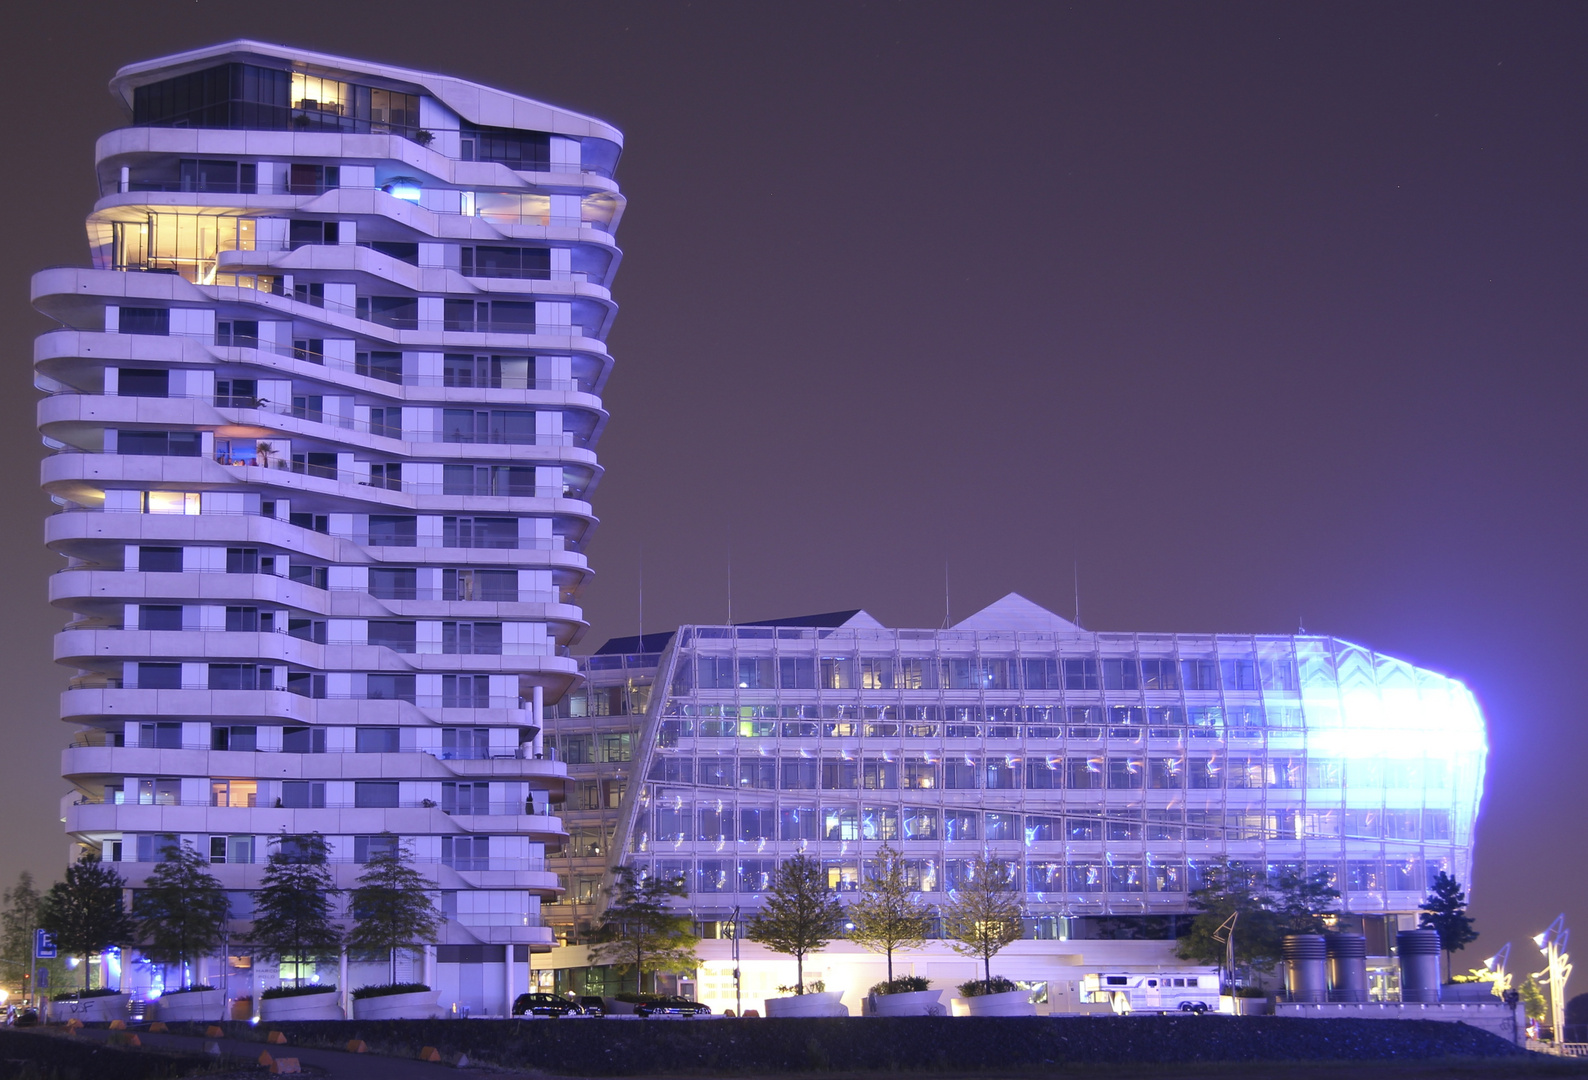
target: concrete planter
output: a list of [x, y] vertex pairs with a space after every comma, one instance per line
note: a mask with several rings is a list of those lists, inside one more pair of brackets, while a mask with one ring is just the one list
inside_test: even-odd
[[204, 1021], [217, 1022], [223, 1018], [224, 995], [220, 989], [167, 993], [154, 1002], [154, 1019], [166, 1022], [189, 1021]]
[[940, 1001], [944, 990], [928, 990], [924, 991], [871, 996], [872, 1014], [876, 1016], [915, 1016], [926, 1015], [937, 1016], [946, 1015], [946, 1010]]
[[352, 1004], [353, 1018], [359, 1020], [419, 1019], [440, 1018], [443, 1014], [439, 1004], [439, 990], [430, 990], [362, 998], [354, 998]]
[[114, 994], [87, 998], [78, 1000], [54, 1001], [50, 1002], [50, 1019], [55, 1022], [64, 1022], [70, 1019], [76, 1019], [84, 1023], [105, 1022], [128, 1019], [129, 1014], [130, 994]]
[[841, 1003], [842, 991], [814, 993], [765, 1000], [766, 1017], [843, 1017], [849, 1015], [847, 1007]]
[[341, 1020], [345, 1018], [339, 1003], [339, 993], [334, 990], [330, 991], [276, 998], [263, 998], [260, 1003], [260, 1019], [267, 1022], [303, 1020]]
[[975, 1016], [1036, 1016], [1036, 1006], [1030, 1001], [1030, 991], [1018, 990], [1016, 991], [965, 998], [966, 1015]]

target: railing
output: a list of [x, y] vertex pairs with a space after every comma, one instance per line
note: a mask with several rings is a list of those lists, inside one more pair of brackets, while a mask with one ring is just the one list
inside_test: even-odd
[[541, 755], [524, 748], [508, 751], [465, 751], [407, 746], [396, 750], [360, 750], [350, 747], [327, 748], [311, 751], [289, 751], [281, 747], [263, 748], [249, 748], [233, 747], [221, 751], [208, 742], [183, 742], [175, 746], [157, 746], [140, 743], [131, 746], [103, 741], [106, 733], [98, 732], [99, 741], [78, 741], [81, 737], [95, 733], [80, 733], [68, 743], [71, 748], [94, 747], [107, 747], [130, 749], [163, 749], [225, 753], [254, 753], [333, 754], [349, 753], [370, 754], [425, 754], [443, 761], [480, 760], [538, 760], [557, 761], [558, 757], [555, 747], [548, 745]]
[[[547, 868], [545, 858], [469, 858], [445, 860], [437, 858], [410, 858], [409, 861], [420, 866], [444, 866], [451, 869], [468, 872], [489, 871], [531, 871], [544, 872]], [[349, 855], [332, 855], [324, 859], [315, 861], [333, 865], [365, 865], [367, 860], [361, 860]], [[152, 857], [146, 860], [138, 859], [135, 852], [128, 852], [124, 846], [122, 863], [155, 865], [162, 860]], [[264, 864], [267, 860], [261, 857], [245, 862], [229, 859], [226, 863], [242, 865]], [[506, 925], [537, 925], [532, 922], [519, 923], [515, 921]], [[516, 920], [526, 916], [512, 916]]]

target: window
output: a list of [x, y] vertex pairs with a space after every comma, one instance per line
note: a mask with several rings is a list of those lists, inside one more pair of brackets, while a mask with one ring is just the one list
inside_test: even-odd
[[119, 333], [132, 335], [169, 336], [170, 309], [155, 308], [121, 307], [118, 314]]
[[325, 797], [325, 786], [324, 782], [298, 781], [283, 781], [281, 785], [281, 806], [285, 808], [324, 808], [326, 804]]
[[1061, 688], [1059, 678], [1057, 660], [1050, 658], [1026, 658], [1021, 661], [1024, 687], [1029, 690], [1057, 690]]
[[417, 598], [417, 570], [410, 568], [391, 568], [371, 567], [369, 571], [369, 582], [371, 595], [380, 599], [395, 599], [408, 600]]
[[461, 871], [476, 871], [489, 869], [489, 837], [442, 836], [441, 840], [442, 844], [442, 864]]
[[851, 790], [860, 788], [860, 762], [856, 760], [826, 758], [822, 760], [822, 788], [826, 790]]
[[459, 517], [444, 517], [443, 522], [443, 546], [462, 548], [491, 548], [512, 549], [518, 547], [518, 520], [513, 518]]
[[1113, 789], [1140, 789], [1143, 785], [1143, 761], [1138, 758], [1116, 758], [1108, 758], [1108, 788]]
[[1229, 659], [1220, 661], [1220, 666], [1224, 689], [1229, 690], [1252, 691], [1258, 690], [1256, 661], [1252, 659]]
[[1213, 660], [1185, 659], [1180, 662], [1184, 689], [1192, 691], [1216, 691], [1218, 687], [1218, 678], [1217, 665]]
[[444, 782], [442, 786], [442, 809], [448, 813], [471, 815], [476, 814], [485, 814], [489, 812], [489, 782]]
[[442, 759], [473, 760], [489, 758], [489, 728], [444, 728], [442, 734]]
[[461, 248], [461, 271], [463, 275], [484, 278], [508, 278], [549, 280], [551, 276], [551, 252], [548, 248], [488, 246], [466, 247]]
[[417, 542], [417, 519], [411, 516], [377, 515], [369, 516], [368, 541], [371, 546], [414, 547]]
[[1104, 763], [1101, 757], [1073, 756], [1065, 759], [1066, 771], [1066, 787], [1075, 790], [1099, 789], [1103, 787], [1103, 775]]
[[442, 441], [452, 443], [531, 445], [536, 444], [536, 413], [528, 410], [485, 410], [445, 409], [442, 416], [443, 424]]
[[325, 729], [318, 727], [283, 727], [282, 744], [283, 753], [324, 753], [326, 749]]
[[985, 815], [985, 839], [989, 841], [1014, 840], [1019, 838], [1019, 815], [1001, 812], [990, 812]]
[[[443, 707], [456, 708], [491, 708], [489, 676], [444, 675], [442, 679]], [[401, 699], [414, 702], [414, 676], [389, 676], [389, 678], [405, 680], [406, 696]], [[373, 691], [375, 676], [370, 676], [371, 697], [375, 696]]]
[[948, 758], [943, 763], [944, 786], [949, 789], [974, 789], [978, 787], [978, 770], [974, 761], [961, 758]]
[[123, 397], [165, 398], [169, 396], [169, 371], [162, 369], [138, 369], [122, 368], [118, 373], [117, 394]]
[[155, 722], [138, 724], [138, 746], [142, 748], [180, 749], [182, 745], [181, 732], [181, 724], [174, 722]]
[[1063, 666], [1066, 690], [1098, 690], [1100, 685], [1097, 660], [1090, 658], [1064, 659]]
[[392, 834], [379, 834], [375, 835], [357, 835], [353, 837], [354, 847], [354, 862], [358, 864], [368, 863], [372, 856], [396, 854], [399, 849], [399, 837]]
[[269, 689], [271, 685], [269, 678], [264, 676], [273, 669], [241, 664], [209, 664], [208, 669], [208, 688], [212, 690], [246, 690]]
[[171, 834], [143, 834], [136, 837], [136, 854], [138, 863], [162, 862], [180, 847], [178, 836]]
[[915, 807], [905, 806], [903, 817], [903, 831], [905, 840], [935, 840], [939, 838], [939, 814], [937, 809], [932, 807]]
[[818, 763], [815, 759], [793, 758], [783, 758], [781, 764], [781, 788], [785, 790], [814, 790], [817, 786]]
[[1183, 760], [1173, 757], [1153, 757], [1148, 759], [1148, 787], [1154, 789], [1181, 789], [1184, 785]]
[[[372, 646], [385, 647], [399, 653], [410, 654], [416, 652], [416, 623], [412, 621], [379, 621], [371, 620], [367, 625], [367, 643]], [[447, 651], [456, 652], [455, 648]]]
[[394, 808], [399, 806], [399, 783], [394, 781], [359, 781], [354, 783], [354, 806], [360, 808]]
[[217, 807], [253, 807], [257, 805], [258, 782], [251, 780], [212, 780], [210, 784], [211, 790], [210, 805]]
[[867, 790], [896, 790], [899, 786], [899, 763], [879, 758], [865, 758], [862, 764], [862, 787]]
[[178, 631], [182, 630], [183, 608], [178, 605], [140, 605], [138, 611], [138, 629], [145, 631]]
[[1020, 771], [1017, 763], [1005, 757], [990, 757], [983, 760], [982, 767], [983, 786], [988, 789], [1018, 789]]
[[[254, 836], [210, 836], [210, 863], [250, 864], [254, 862]], [[240, 917], [235, 910], [232, 917]]]
[[1050, 757], [1039, 757], [1026, 760], [1026, 788], [1038, 790], [1049, 790], [1063, 788], [1063, 759]]
[[1112, 690], [1135, 691], [1140, 689], [1140, 673], [1137, 661], [1133, 658], [1105, 658], [1102, 663], [1104, 689]]
[[979, 838], [980, 814], [974, 811], [966, 810], [944, 809], [944, 825], [945, 839], [950, 841], [963, 840], [974, 840]]
[[257, 726], [232, 726], [230, 727], [211, 727], [211, 750], [252, 752], [257, 750]]
[[181, 663], [157, 663], [141, 662], [136, 665], [136, 686], [140, 689], [169, 689], [173, 690], [181, 688]]
[[362, 727], [356, 728], [355, 739], [355, 747], [357, 753], [397, 753], [400, 749], [400, 729], [396, 727]]
[[178, 547], [139, 547], [138, 552], [138, 562], [136, 568], [139, 572], [182, 573], [182, 549]]
[[1140, 662], [1141, 668], [1142, 688], [1146, 690], [1175, 690], [1179, 688], [1179, 682], [1173, 659], [1163, 658], [1143, 658]]
[[824, 839], [831, 841], [851, 841], [860, 839], [860, 829], [857, 808], [851, 806], [824, 806], [822, 810]]
[[464, 160], [475, 160], [501, 163], [516, 171], [544, 172], [550, 169], [550, 138], [547, 134], [494, 127], [480, 127], [465, 122], [461, 131]]
[[200, 455], [200, 432], [173, 432], [138, 430], [120, 430], [117, 434], [117, 453], [127, 456], [153, 456], [196, 457]]
[[940, 787], [937, 763], [921, 758], [908, 758], [902, 762], [902, 786], [906, 789], [918, 790], [931, 789]]
[[769, 807], [749, 807], [741, 806], [739, 810], [740, 825], [738, 839], [744, 841], [774, 840], [778, 836], [775, 811]]
[[779, 812], [779, 838], [784, 841], [817, 840], [820, 816], [814, 807], [801, 807], [784, 805]]

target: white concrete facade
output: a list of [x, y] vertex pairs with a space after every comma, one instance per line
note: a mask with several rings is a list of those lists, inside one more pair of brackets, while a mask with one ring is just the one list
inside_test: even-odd
[[[45, 539], [67, 563], [51, 580], [51, 600], [72, 618], [56, 639], [55, 659], [77, 671], [62, 699], [62, 719], [81, 727], [61, 765], [74, 790], [62, 806], [72, 850], [114, 861], [135, 890], [173, 837], [203, 850], [235, 900], [240, 934], [273, 838], [317, 831], [329, 837], [339, 885], [351, 885], [369, 851], [396, 838], [412, 848], [448, 918], [431, 973], [448, 1006], [498, 1013], [523, 982], [528, 953], [552, 945], [538, 906], [561, 888], [543, 853], [565, 834], [549, 803], [561, 799], [567, 772], [541, 738], [543, 708], [581, 677], [566, 648], [580, 636], [600, 432], [622, 197], [611, 177], [623, 137], [592, 118], [458, 79], [242, 40], [126, 67], [111, 82], [130, 122], [97, 142], [100, 196], [87, 220], [91, 266], [44, 270], [33, 278], [34, 306], [62, 324], [35, 343], [44, 488], [56, 505]], [[123, 976], [139, 986], [159, 976], [132, 963]]]

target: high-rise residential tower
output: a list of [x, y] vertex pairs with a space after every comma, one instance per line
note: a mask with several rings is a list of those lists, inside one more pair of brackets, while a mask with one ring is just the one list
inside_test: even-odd
[[[538, 904], [559, 891], [543, 852], [564, 835], [548, 804], [563, 795], [565, 767], [542, 749], [542, 708], [580, 678], [566, 647], [579, 637], [600, 432], [622, 197], [612, 179], [622, 135], [602, 121], [459, 79], [243, 40], [124, 67], [111, 83], [129, 121], [96, 144], [99, 198], [87, 220], [91, 265], [41, 271], [32, 284], [36, 307], [62, 324], [36, 341], [44, 488], [56, 505], [46, 542], [67, 561], [51, 581], [51, 599], [72, 618], [56, 640], [56, 660], [77, 670], [62, 700], [62, 718], [80, 727], [62, 767], [75, 790], [63, 811], [73, 848], [115, 862], [136, 890], [167, 844], [187, 840], [206, 855], [234, 898], [240, 932], [271, 846], [314, 831], [329, 838], [339, 884], [350, 885], [370, 852], [401, 842], [435, 884], [447, 929], [426, 963], [446, 1002], [495, 1013], [522, 982], [527, 953], [551, 946]], [[140, 986], [159, 974], [130, 964], [122, 977]], [[250, 979], [268, 986], [275, 976], [254, 964]]]

